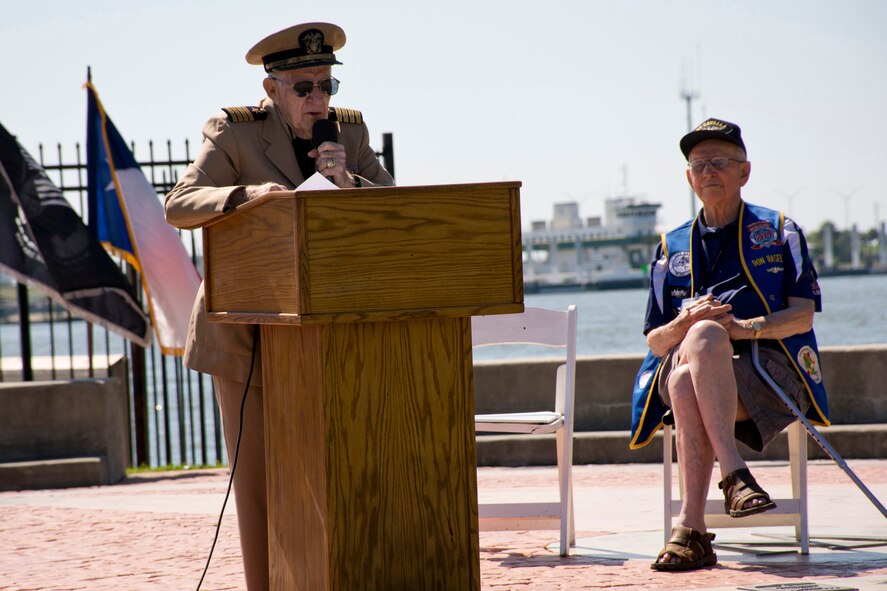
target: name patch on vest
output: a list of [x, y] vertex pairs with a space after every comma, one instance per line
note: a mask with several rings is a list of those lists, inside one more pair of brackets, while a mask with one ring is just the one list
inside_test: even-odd
[[682, 252], [677, 252], [671, 255], [669, 259], [669, 272], [677, 277], [684, 277], [690, 274], [690, 253], [687, 251], [680, 251]]
[[798, 351], [797, 360], [799, 364], [812, 381], [818, 384], [822, 382], [822, 375], [820, 369], [819, 361], [815, 351], [809, 345], [805, 345]]
[[751, 248], [756, 250], [772, 246], [779, 246], [781, 243], [777, 232], [770, 222], [761, 220], [748, 225], [746, 229], [749, 235], [749, 239], [751, 243]]
[[756, 267], [769, 263], [783, 263], [783, 255], [779, 253], [753, 258], [751, 262]]

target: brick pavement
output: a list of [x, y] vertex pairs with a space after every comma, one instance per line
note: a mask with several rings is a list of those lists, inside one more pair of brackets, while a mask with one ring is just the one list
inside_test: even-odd
[[[119, 486], [0, 494], [0, 589], [5, 591], [144, 590], [195, 589], [203, 568], [227, 480], [224, 469], [135, 475]], [[623, 554], [560, 557], [545, 548], [556, 539], [556, 532], [484, 532], [480, 534], [482, 586], [483, 590], [638, 589], [698, 589], [784, 582], [797, 579], [824, 580], [846, 577], [849, 584], [877, 575], [887, 581], [887, 547], [840, 554], [837, 559], [813, 555], [809, 562], [768, 563], [751, 558], [724, 560], [713, 569], [688, 573], [661, 573], [650, 570], [647, 548], [626, 547]], [[656, 465], [576, 466], [577, 537], [581, 546], [599, 542], [629, 531], [657, 543], [661, 535], [661, 467]], [[813, 462], [809, 468], [811, 532], [863, 533], [887, 537], [884, 519], [832, 462]], [[481, 468], [478, 476], [481, 499], [509, 499], [523, 494], [535, 498], [546, 494], [554, 468]], [[233, 504], [229, 503], [210, 570], [203, 590], [238, 590], [243, 588]], [[860, 477], [884, 501], [887, 497], [887, 459], [850, 462]], [[787, 482], [788, 471], [784, 466], [764, 464], [752, 467], [761, 483], [776, 490]]]

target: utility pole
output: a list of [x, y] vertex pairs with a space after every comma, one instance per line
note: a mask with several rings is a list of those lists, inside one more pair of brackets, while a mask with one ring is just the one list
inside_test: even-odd
[[849, 204], [850, 200], [855, 193], [859, 191], [860, 187], [857, 187], [848, 192], [840, 191], [836, 189], [832, 189], [833, 192], [844, 200], [845, 218], [845, 223], [844, 227], [846, 231], [850, 229], [849, 212]]
[[875, 211], [876, 226], [878, 231], [878, 257], [879, 267], [882, 269], [887, 269], [887, 233], [885, 233], [885, 225], [884, 221], [881, 221], [877, 203], [875, 204], [876, 213]]
[[[684, 64], [684, 70], [681, 87], [680, 98], [686, 102], [687, 128], [688, 133], [693, 130], [692, 111], [692, 101], [699, 98], [698, 93], [690, 88], [687, 70], [687, 62], [685, 59]], [[695, 218], [696, 214], [696, 196], [691, 186], [689, 190], [691, 219]]]
[[788, 203], [787, 213], [790, 215], [794, 215], [794, 210], [793, 205], [795, 197], [804, 190], [804, 186], [800, 188], [796, 189], [792, 192], [780, 191], [780, 192], [786, 199]]

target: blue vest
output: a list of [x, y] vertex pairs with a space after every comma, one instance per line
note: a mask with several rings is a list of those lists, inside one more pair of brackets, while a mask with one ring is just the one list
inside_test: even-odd
[[[732, 313], [738, 318], [749, 318], [766, 315], [783, 307], [784, 256], [800, 256], [800, 238], [795, 234], [791, 237], [785, 232], [783, 213], [741, 202], [738, 226], [739, 249], [742, 267], [750, 285], [760, 298], [752, 304], [747, 302], [740, 308], [734, 307]], [[663, 285], [654, 287], [665, 311], [675, 316], [680, 311], [681, 301], [675, 294], [696, 295], [699, 258], [694, 254], [702, 251], [697, 221], [693, 220], [662, 236], [662, 249], [667, 262], [667, 275]], [[635, 449], [645, 446], [662, 424], [662, 417], [667, 410], [658, 393], [658, 383], [662, 360], [649, 351], [639, 370], [634, 383], [630, 448]], [[811, 422], [822, 425], [829, 425], [828, 405], [822, 378], [820, 358], [813, 330], [773, 342], [778, 344], [804, 382], [812, 404], [806, 415]], [[795, 263], [800, 269], [800, 259]]]

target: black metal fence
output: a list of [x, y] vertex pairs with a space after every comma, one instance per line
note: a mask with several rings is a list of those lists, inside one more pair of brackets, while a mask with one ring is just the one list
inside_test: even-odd
[[[211, 465], [226, 463], [220, 419], [210, 377], [184, 368], [179, 357], [163, 355], [156, 345], [145, 350], [104, 329], [74, 318], [50, 299], [21, 285], [1, 284], [0, 289], [0, 360], [0, 381], [40, 379], [66, 379], [107, 376], [111, 366], [123, 360], [126, 366], [133, 465], [161, 466], [168, 465]], [[39, 162], [75, 210], [86, 220], [86, 164], [78, 142], [72, 156], [66, 155], [58, 143], [53, 163], [49, 162], [43, 146], [39, 147]], [[180, 174], [191, 160], [189, 140], [183, 142], [183, 153], [174, 156], [172, 142], [167, 139], [164, 157], [156, 157], [154, 141], [149, 141], [147, 158], [142, 160], [134, 143], [131, 148], [145, 175], [161, 198], [174, 186]], [[202, 241], [200, 230], [179, 232], [195, 265], [202, 274]], [[387, 169], [394, 175], [393, 134], [383, 134], [383, 149], [378, 153]], [[126, 269], [141, 295], [140, 278], [130, 269]], [[20, 358], [20, 365], [6, 362]]]

